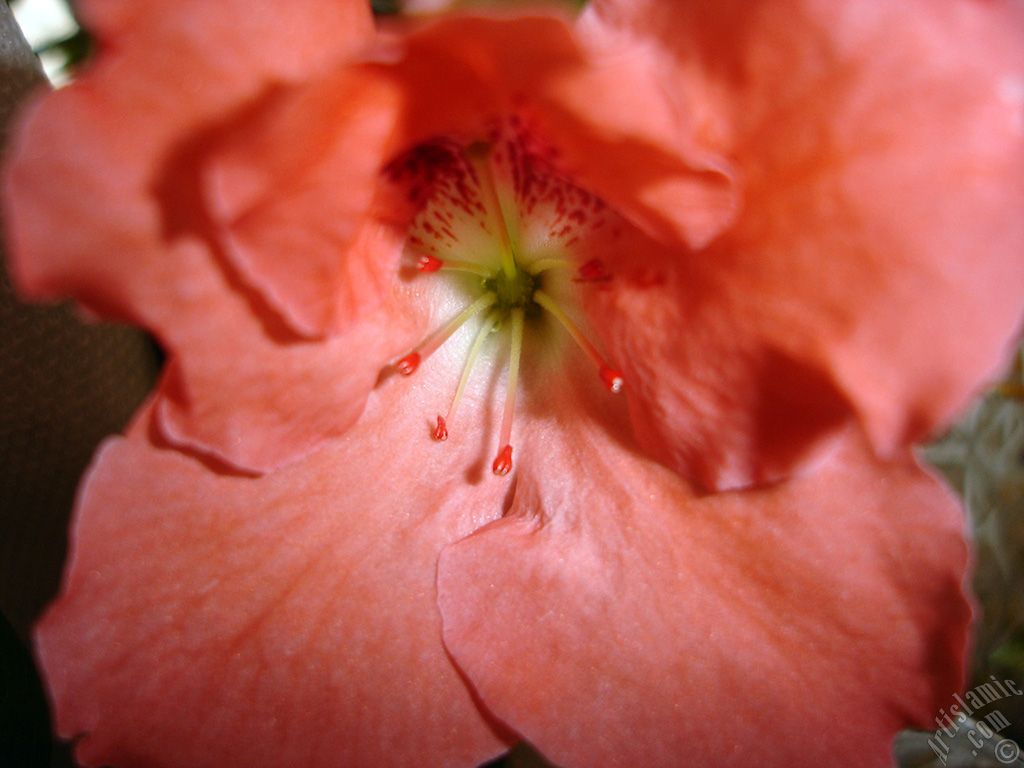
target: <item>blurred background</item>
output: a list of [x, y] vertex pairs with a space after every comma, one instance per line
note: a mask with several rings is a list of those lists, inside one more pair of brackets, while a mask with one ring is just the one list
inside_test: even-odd
[[63, 0], [9, 0], [9, 4], [19, 26], [38, 55], [45, 73], [53, 84], [64, 84], [68, 79], [73, 65], [83, 59], [87, 52], [86, 37], [79, 27], [67, 2]]

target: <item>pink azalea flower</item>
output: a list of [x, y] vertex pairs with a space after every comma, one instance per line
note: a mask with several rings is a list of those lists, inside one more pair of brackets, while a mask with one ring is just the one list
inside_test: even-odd
[[62, 735], [78, 738], [82, 762], [123, 766], [475, 766], [524, 738], [564, 766], [887, 765], [890, 737], [902, 726], [929, 723], [961, 680], [968, 607], [960, 591], [966, 557], [956, 503], [909, 455], [907, 446], [946, 423], [996, 365], [1022, 309], [1024, 273], [1024, 10], [1015, 0], [734, 0], [597, 0], [576, 20], [538, 12], [515, 18], [444, 18], [420, 27], [377, 31], [363, 1], [92, 0], [80, 6], [100, 53], [78, 83], [38, 100], [26, 115], [4, 183], [15, 274], [24, 291], [39, 298], [73, 295], [90, 311], [147, 326], [169, 353], [160, 388], [126, 434], [103, 446], [81, 491], [64, 591], [38, 629], [39, 650]]

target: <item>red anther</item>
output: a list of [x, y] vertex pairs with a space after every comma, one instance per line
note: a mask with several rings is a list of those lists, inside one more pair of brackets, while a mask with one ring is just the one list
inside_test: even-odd
[[421, 357], [419, 353], [415, 352], [411, 352], [399, 360], [396, 365], [397, 370], [404, 376], [409, 376], [417, 370], [421, 361]]
[[619, 393], [622, 389], [624, 385], [624, 379], [621, 373], [614, 369], [606, 365], [602, 365], [599, 369], [599, 375], [602, 381], [611, 393]]
[[443, 265], [443, 261], [433, 256], [426, 254], [422, 254], [417, 258], [416, 267], [419, 271], [426, 273], [433, 273], [439, 271]]
[[498, 476], [506, 476], [512, 468], [512, 449], [511, 445], [506, 445], [501, 451], [493, 462], [492, 469], [494, 474]]
[[433, 433], [433, 438], [438, 441], [444, 441], [448, 439], [448, 432], [445, 419], [441, 415], [437, 415], [437, 425]]
[[588, 261], [579, 267], [577, 271], [577, 276], [573, 278], [574, 282], [598, 282], [610, 280], [611, 276], [607, 271], [601, 261], [595, 258]]

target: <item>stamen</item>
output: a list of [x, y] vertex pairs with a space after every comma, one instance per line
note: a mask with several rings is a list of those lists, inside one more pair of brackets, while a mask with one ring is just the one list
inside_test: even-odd
[[485, 320], [481, 326], [469, 351], [457, 388], [446, 417], [438, 416], [438, 425], [434, 432], [435, 439], [441, 441], [446, 440], [448, 436], [447, 422], [452, 420], [462, 397], [472, 369], [486, 339], [491, 332], [498, 318], [497, 314], [492, 312]]
[[537, 260], [524, 269], [530, 275], [536, 276], [550, 269], [568, 267], [572, 265], [572, 262], [566, 259], [554, 258], [547, 258]]
[[471, 161], [476, 172], [488, 217], [499, 238], [501, 265], [507, 279], [513, 281], [518, 270], [515, 258], [514, 240], [513, 233], [509, 228], [509, 224], [512, 220], [499, 192], [490, 165], [490, 146], [482, 141], [469, 146], [466, 151], [466, 157]]
[[465, 323], [481, 311], [492, 305], [497, 301], [497, 295], [489, 290], [483, 294], [474, 302], [436, 331], [425, 339], [422, 343], [396, 363], [397, 370], [404, 376], [408, 376], [416, 371], [423, 359], [428, 357], [441, 346]]
[[595, 347], [549, 295], [540, 290], [536, 290], [533, 295], [534, 301], [554, 316], [597, 367], [600, 378], [607, 388], [613, 393], [617, 393], [622, 390], [624, 383], [623, 375], [607, 363]]
[[409, 376], [416, 371], [421, 361], [421, 355], [414, 351], [408, 354], [399, 360], [396, 365], [397, 370], [404, 376]]
[[592, 282], [601, 282], [610, 280], [611, 276], [607, 271], [604, 265], [600, 260], [595, 258], [586, 262], [577, 269], [577, 276], [572, 280], [577, 283]]
[[495, 475], [502, 476], [508, 474], [512, 467], [512, 448], [510, 442], [522, 346], [524, 322], [524, 312], [522, 308], [516, 308], [511, 311], [512, 329], [507, 391], [499, 439], [500, 450], [492, 465], [492, 469]]
[[484, 278], [491, 277], [491, 272], [485, 267], [477, 263], [448, 259], [442, 260], [428, 254], [422, 254], [417, 257], [416, 268], [420, 271], [426, 273], [434, 273], [442, 270], [447, 271], [456, 271], [469, 272]]
[[439, 271], [445, 262], [431, 255], [426, 254], [422, 254], [417, 257], [416, 268], [420, 271], [426, 273], [433, 273]]
[[423, 274], [459, 273], [458, 287], [473, 293], [470, 304], [444, 322], [393, 364], [395, 370], [408, 377], [470, 319], [478, 324], [447, 412], [438, 412], [435, 425], [428, 427], [435, 441], [446, 441], [464, 397], [475, 365], [492, 333], [510, 330], [505, 400], [492, 471], [502, 477], [513, 471], [512, 434], [527, 315], [532, 318], [539, 306], [555, 318], [594, 364], [604, 386], [613, 393], [622, 391], [625, 378], [606, 361], [554, 297], [564, 298], [562, 292], [546, 293], [539, 287], [555, 280], [570, 293], [575, 292], [570, 284], [597, 283], [613, 278], [599, 258], [576, 258], [575, 243], [597, 236], [614, 212], [605, 212], [603, 202], [556, 172], [543, 147], [535, 148], [518, 122], [513, 119], [510, 134], [503, 128], [488, 133], [488, 139], [468, 144], [449, 138], [417, 147], [398, 169], [411, 177], [410, 201], [420, 205], [407, 240], [404, 269], [414, 268]]
[[510, 472], [513, 464], [512, 459], [512, 445], [505, 445], [496, 458], [492, 466], [493, 473], [498, 476], [505, 476]]
[[606, 387], [611, 392], [616, 394], [620, 392], [624, 384], [624, 380], [621, 374], [616, 370], [606, 365], [602, 365], [599, 369], [599, 375]]

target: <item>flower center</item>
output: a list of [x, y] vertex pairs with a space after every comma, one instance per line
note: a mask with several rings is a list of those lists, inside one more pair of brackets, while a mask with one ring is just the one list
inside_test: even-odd
[[479, 356], [491, 335], [508, 334], [508, 377], [497, 455], [491, 468], [496, 475], [506, 475], [512, 468], [512, 431], [525, 329], [533, 318], [555, 320], [591, 360], [607, 389], [615, 394], [623, 389], [623, 376], [609, 365], [567, 310], [581, 284], [603, 282], [611, 278], [601, 261], [594, 258], [581, 263], [575, 253], [587, 232], [597, 228], [604, 219], [604, 203], [560, 177], [551, 166], [526, 148], [524, 133], [511, 138], [496, 136], [489, 143], [477, 142], [464, 147], [451, 142], [433, 142], [417, 148], [388, 167], [392, 180], [408, 179], [411, 199], [419, 208], [410, 229], [407, 246], [419, 273], [448, 275], [461, 280], [471, 299], [461, 309], [394, 364], [402, 375], [410, 376], [459, 329], [472, 321], [479, 323], [446, 415], [438, 414], [432, 437], [442, 442], [448, 438], [448, 431]]
[[495, 294], [495, 310], [506, 313], [514, 309], [521, 309], [525, 311], [536, 307], [534, 295], [539, 288], [540, 278], [522, 269], [517, 264], [514, 273], [510, 278], [503, 270], [483, 281], [484, 291]]

